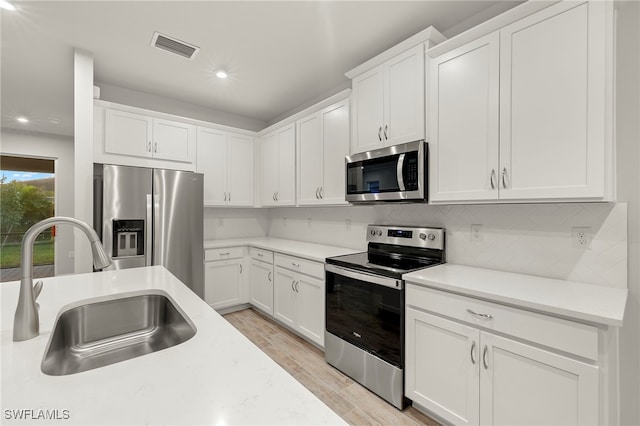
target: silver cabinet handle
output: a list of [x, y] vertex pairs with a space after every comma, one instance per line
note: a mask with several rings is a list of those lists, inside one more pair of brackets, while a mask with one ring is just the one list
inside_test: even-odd
[[381, 142], [382, 140], [381, 134], [382, 130], [382, 126], [380, 126], [378, 132], [378, 137]]
[[489, 346], [485, 345], [483, 351], [483, 365], [485, 369], [488, 369], [487, 356], [488, 347]]
[[150, 152], [152, 151], [152, 142], [150, 141], [149, 140], [148, 145], [147, 151]]
[[384, 136], [385, 140], [388, 140], [388, 125], [385, 125], [384, 130]]
[[473, 315], [483, 318], [488, 319], [492, 319], [493, 317], [492, 315], [488, 314], [477, 313], [474, 311], [470, 309], [467, 309], [467, 312]]
[[320, 190], [320, 199], [323, 199], [324, 197], [323, 191], [323, 187], [321, 185]]
[[507, 189], [507, 169], [505, 168], [503, 168], [502, 173], [502, 185], [504, 189]]
[[275, 191], [272, 196], [273, 201], [275, 201]]
[[223, 252], [225, 253], [220, 253], [219, 256], [230, 255], [230, 252]]
[[298, 279], [295, 283], [295, 289], [296, 293], [299, 293], [299, 287], [298, 289], [299, 284], [299, 280]]
[[158, 145], [157, 141], [156, 143], [155, 141], [154, 148], [154, 153], [157, 153]]
[[257, 253], [258, 258], [259, 257], [263, 257], [263, 254], [261, 253]]
[[228, 201], [231, 202], [231, 194], [229, 191], [228, 196]]
[[474, 356], [474, 352], [476, 347], [476, 341], [474, 340], [471, 347], [470, 354], [471, 360], [473, 365], [477, 364]]
[[294, 284], [295, 284], [295, 280], [292, 280], [291, 285], [292, 291], [296, 292], [295, 291]]
[[224, 192], [224, 200], [226, 203], [227, 199], [227, 192]]
[[276, 191], [275, 195], [276, 201], [279, 201], [279, 191]]
[[491, 171], [490, 180], [491, 190], [496, 189], [495, 177], [496, 177], [495, 169], [492, 169]]
[[300, 267], [300, 264], [292, 262], [291, 261], [291, 265], [295, 267]]
[[319, 193], [319, 189], [321, 188], [317, 187], [316, 190], [315, 194], [317, 199], [319, 199], [320, 198]]
[[243, 270], [242, 264], [239, 264], [239, 273], [242, 274]]
[[272, 273], [270, 270], [268, 273], [268, 281], [270, 282], [272, 281], [271, 277]]

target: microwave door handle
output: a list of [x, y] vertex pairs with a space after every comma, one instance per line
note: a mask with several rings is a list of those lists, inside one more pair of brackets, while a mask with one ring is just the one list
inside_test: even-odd
[[405, 186], [403, 178], [403, 174], [405, 155], [404, 153], [399, 155], [397, 166], [397, 179], [400, 192], [401, 191], [405, 191]]

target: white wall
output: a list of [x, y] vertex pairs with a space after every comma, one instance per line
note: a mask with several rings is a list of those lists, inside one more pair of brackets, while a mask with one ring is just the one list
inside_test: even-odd
[[204, 240], [215, 240], [235, 238], [254, 237], [262, 237], [266, 236], [268, 228], [268, 213], [267, 209], [239, 208], [204, 208]]
[[[448, 262], [452, 263], [625, 288], [627, 284], [627, 209], [625, 204], [596, 203], [567, 203], [555, 204], [438, 206], [407, 204], [345, 207], [272, 209], [269, 213], [269, 236], [315, 242], [366, 250], [366, 224], [426, 225], [446, 228], [446, 249]], [[575, 226], [592, 227], [593, 240], [589, 251], [573, 248], [570, 229]], [[482, 241], [472, 243], [470, 229], [472, 224], [481, 224]]]
[[[74, 216], [74, 159], [73, 140], [62, 136], [2, 128], [0, 150], [2, 154], [31, 157], [55, 159], [55, 215], [64, 216]], [[71, 273], [75, 270], [73, 259], [69, 257], [69, 252], [73, 251], [73, 229], [65, 225], [57, 228], [57, 235], [55, 241], [55, 271], [56, 275]]]
[[258, 131], [268, 126], [267, 123], [263, 121], [247, 117], [240, 116], [222, 111], [210, 109], [196, 105], [152, 94], [100, 82], [94, 84], [100, 88], [100, 99], [103, 100], [175, 115], [238, 128], [253, 131]]
[[640, 162], [640, 4], [636, 1], [618, 2], [617, 52], [616, 97], [616, 124], [618, 187], [618, 200], [628, 203], [629, 220], [628, 229], [628, 248], [629, 252], [628, 273], [629, 298], [625, 316], [625, 323], [620, 335], [621, 405], [621, 425], [640, 425], [640, 346], [640, 172], [639, 168]]

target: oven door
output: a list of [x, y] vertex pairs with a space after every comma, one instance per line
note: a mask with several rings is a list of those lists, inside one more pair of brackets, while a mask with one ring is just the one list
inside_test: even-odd
[[419, 141], [389, 147], [378, 150], [353, 155], [346, 158], [346, 188], [345, 199], [350, 202], [369, 202], [384, 201], [425, 200], [425, 178], [425, 142]]
[[332, 265], [326, 263], [326, 331], [398, 367], [403, 369], [404, 317], [404, 288], [403, 281], [376, 275], [368, 274]]

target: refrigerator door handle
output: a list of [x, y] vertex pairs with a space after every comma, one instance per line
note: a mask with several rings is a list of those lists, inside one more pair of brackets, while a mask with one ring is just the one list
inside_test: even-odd
[[145, 246], [145, 266], [152, 266], [152, 228], [152, 194], [146, 194], [146, 209], [145, 232], [146, 237]]

